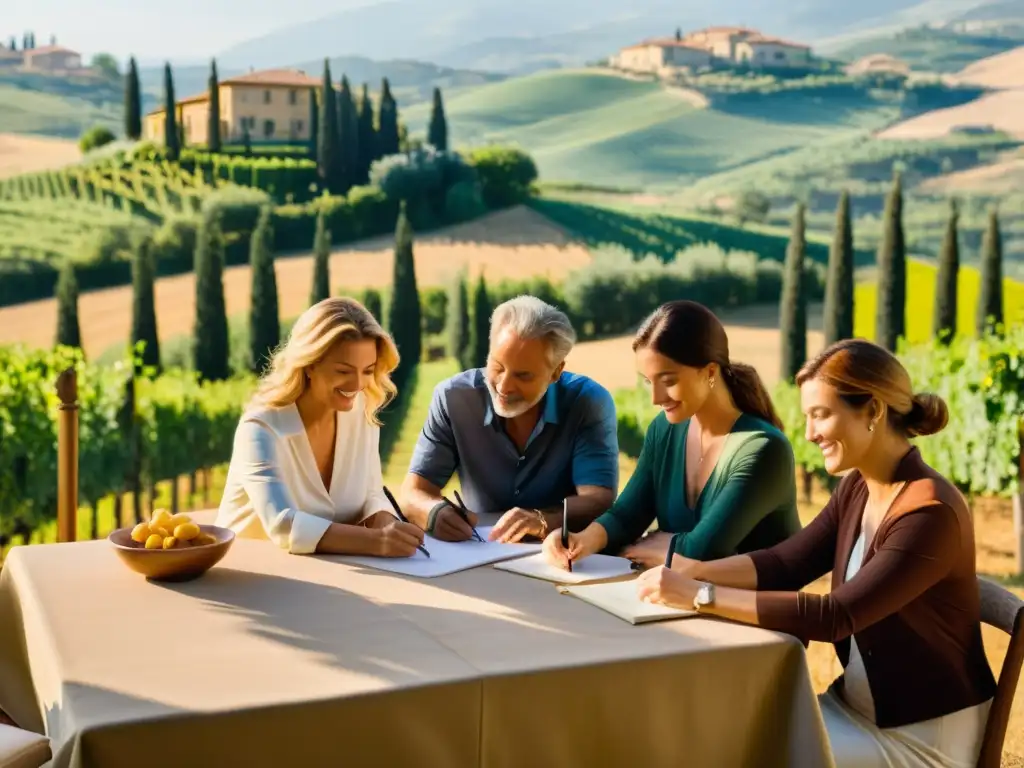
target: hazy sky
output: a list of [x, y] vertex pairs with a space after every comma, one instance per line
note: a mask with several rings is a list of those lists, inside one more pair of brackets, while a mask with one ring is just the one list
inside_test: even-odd
[[134, 54], [140, 62], [161, 61], [166, 58], [204, 60], [233, 44], [285, 26], [311, 20], [345, 8], [373, 4], [375, 0], [201, 0], [175, 0], [171, 2], [156, 0], [102, 0], [84, 5], [77, 0], [0, 0], [0, 38], [5, 44], [11, 35], [21, 36], [26, 30], [35, 31], [37, 45], [47, 45], [51, 34], [56, 34], [58, 43], [88, 55], [103, 51], [122, 58]]

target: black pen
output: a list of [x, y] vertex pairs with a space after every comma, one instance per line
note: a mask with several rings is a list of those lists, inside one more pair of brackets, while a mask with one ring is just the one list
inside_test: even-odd
[[[387, 487], [385, 485], [383, 488], [384, 493], [394, 508], [399, 520], [404, 523], [409, 523], [409, 521], [402, 512], [397, 502]], [[430, 553], [422, 545], [418, 545], [418, 548], [425, 556], [430, 557]]]
[[483, 542], [483, 540], [475, 528], [470, 522], [468, 516], [468, 509], [464, 503], [462, 498], [457, 490], [453, 492], [459, 505], [453, 504], [450, 500], [443, 496], [442, 499], [455, 509], [455, 510], [462, 518], [471, 527], [473, 536], [478, 541]]
[[567, 553], [568, 565], [568, 570], [571, 574], [573, 570], [572, 563], [572, 559], [568, 558], [569, 540], [568, 515], [568, 500], [567, 498], [563, 500], [563, 516], [561, 536], [562, 538], [562, 544]]
[[679, 534], [676, 534], [671, 537], [667, 552], [665, 561], [664, 566], [667, 569], [671, 569], [672, 563], [674, 556], [674, 547], [677, 535]]

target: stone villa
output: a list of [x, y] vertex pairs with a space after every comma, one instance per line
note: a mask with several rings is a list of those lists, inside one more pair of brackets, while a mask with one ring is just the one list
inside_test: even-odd
[[26, 72], [53, 74], [84, 74], [93, 73], [89, 67], [83, 67], [81, 55], [76, 51], [57, 45], [51, 45], [24, 50], [12, 50], [0, 44], [0, 69], [8, 68]]
[[684, 35], [678, 34], [674, 38], [650, 39], [621, 50], [609, 61], [612, 67], [632, 72], [661, 73], [681, 69], [695, 70], [718, 65], [748, 65], [755, 68], [795, 68], [807, 66], [811, 56], [811, 46], [767, 36], [754, 29], [742, 27], [710, 27]]
[[[266, 142], [305, 141], [311, 139], [311, 95], [321, 84], [322, 80], [293, 69], [270, 69], [223, 79], [219, 81], [221, 140], [227, 142], [239, 142], [247, 129], [252, 143]], [[186, 144], [207, 144], [208, 135], [209, 93], [204, 92], [177, 101], [178, 113]], [[160, 143], [164, 140], [165, 111], [162, 107], [144, 116], [143, 138]]]

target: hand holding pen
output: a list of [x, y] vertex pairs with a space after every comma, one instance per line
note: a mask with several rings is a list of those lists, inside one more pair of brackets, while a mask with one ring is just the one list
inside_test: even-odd
[[470, 513], [457, 489], [454, 494], [458, 504], [453, 504], [447, 497], [442, 496], [443, 500], [448, 503], [471, 529], [473, 538], [480, 542], [484, 542], [470, 519]]
[[[397, 501], [386, 486], [383, 489], [385, 495], [388, 499], [394, 509], [399, 520], [404, 526], [408, 526], [415, 529], [418, 534], [418, 540], [422, 541], [423, 532], [419, 527], [411, 524], [402, 511]], [[420, 544], [416, 548], [423, 553], [426, 557], [430, 558], [430, 553]]]
[[561, 539], [562, 547], [566, 553], [566, 560], [569, 572], [573, 572], [572, 557], [569, 548], [569, 541], [568, 508], [568, 499], [563, 499], [563, 515], [561, 533]]

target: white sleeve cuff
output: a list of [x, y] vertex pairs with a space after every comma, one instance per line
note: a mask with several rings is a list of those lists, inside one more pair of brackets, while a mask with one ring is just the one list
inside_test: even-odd
[[310, 554], [315, 553], [317, 545], [331, 525], [331, 521], [303, 511], [294, 510], [287, 543], [289, 552], [293, 554]]

